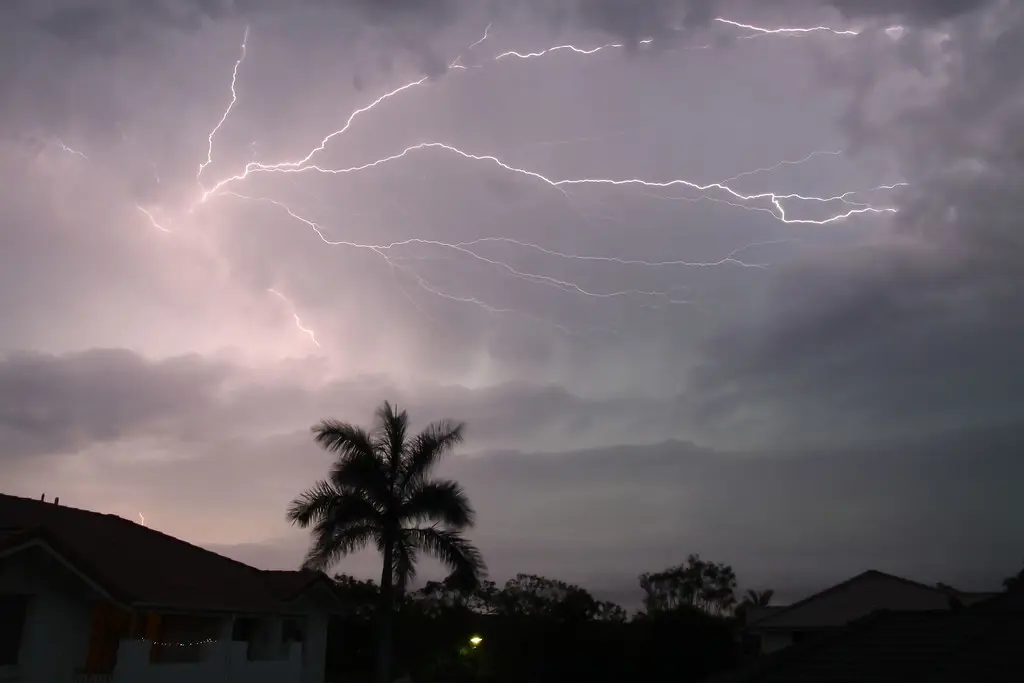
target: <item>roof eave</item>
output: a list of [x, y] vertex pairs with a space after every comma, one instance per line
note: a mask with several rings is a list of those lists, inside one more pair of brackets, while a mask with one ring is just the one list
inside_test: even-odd
[[0, 558], [9, 557], [33, 548], [41, 548], [81, 580], [93, 590], [103, 597], [119, 606], [127, 608], [131, 601], [111, 590], [71, 558], [40, 530], [30, 530], [25, 533], [23, 538], [0, 550]]

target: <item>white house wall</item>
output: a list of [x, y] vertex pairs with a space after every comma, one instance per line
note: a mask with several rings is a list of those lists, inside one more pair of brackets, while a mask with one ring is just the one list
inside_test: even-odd
[[[30, 595], [17, 670], [19, 683], [73, 683], [75, 669], [85, 666], [91, 625], [91, 609], [81, 589], [75, 586], [75, 576], [41, 549], [34, 549], [0, 560], [0, 592], [18, 593]], [[9, 672], [0, 667], [0, 680], [4, 680], [3, 674]]]
[[767, 632], [761, 635], [761, 654], [768, 654], [785, 648], [792, 644], [792, 636], [790, 632]]
[[326, 653], [329, 617], [327, 613], [322, 611], [318, 611], [308, 614], [303, 646], [302, 683], [323, 683], [325, 677]]
[[247, 652], [248, 647], [246, 642], [219, 641], [205, 645], [203, 661], [191, 663], [149, 663], [150, 643], [143, 641], [124, 640], [119, 645], [117, 665], [114, 672], [113, 683], [296, 683], [301, 680], [302, 668], [302, 645], [293, 642], [288, 649], [287, 658], [277, 661], [248, 661]]
[[[43, 548], [33, 548], [0, 560], [0, 592], [30, 595], [23, 632], [19, 660], [17, 668], [0, 667], [0, 681], [16, 680], [20, 683], [77, 683], [76, 671], [86, 666], [92, 623], [92, 605], [103, 597], [72, 570]], [[150, 643], [127, 640], [120, 643], [112, 681], [116, 683], [324, 683], [329, 614], [311, 604], [304, 607], [308, 610], [303, 643], [289, 643], [280, 658], [266, 660], [275, 642], [280, 642], [281, 618], [270, 618], [260, 625], [258, 641], [255, 645], [262, 661], [248, 661], [248, 643], [231, 641], [232, 620], [225, 617], [217, 642], [211, 644], [202, 663], [149, 663]]]

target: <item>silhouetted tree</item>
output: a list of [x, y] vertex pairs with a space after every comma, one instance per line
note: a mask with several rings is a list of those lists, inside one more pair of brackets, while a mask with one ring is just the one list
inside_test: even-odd
[[[492, 683], [557, 683], [568, 680], [655, 680], [669, 677], [680, 683], [696, 682], [735, 663], [743, 650], [736, 644], [736, 620], [697, 606], [700, 600], [687, 601], [674, 609], [640, 614], [629, 620], [621, 606], [599, 600], [578, 585], [541, 576], [520, 574], [500, 588], [485, 580], [469, 591], [452, 581], [431, 581], [418, 590], [408, 593], [394, 617], [395, 664], [419, 683], [463, 683], [485, 681]], [[329, 658], [331, 679], [361, 680], [372, 665], [372, 631], [365, 616], [351, 614], [339, 618], [339, 628], [333, 629]], [[358, 602], [378, 590], [374, 583], [339, 576], [339, 584]], [[701, 572], [701, 585], [714, 586], [731, 572]], [[482, 636], [479, 647], [470, 646], [470, 636]]]
[[752, 589], [748, 589], [745, 594], [744, 598], [740, 603], [756, 607], [769, 607], [774, 594], [773, 589], [767, 589], [759, 591]]
[[1002, 583], [1005, 590], [1010, 591], [1015, 591], [1024, 588], [1024, 569], [1022, 569], [1014, 575], [1005, 578]]
[[735, 572], [730, 565], [711, 563], [700, 559], [699, 555], [693, 554], [688, 557], [687, 562], [658, 572], [641, 574], [639, 578], [640, 585], [645, 594], [644, 605], [647, 613], [669, 612], [685, 606], [720, 615], [728, 612], [735, 604], [735, 589], [737, 582]]
[[453, 611], [463, 611], [479, 614], [493, 614], [496, 596], [498, 592], [493, 582], [481, 580], [478, 585], [467, 590], [446, 579], [442, 581], [429, 581], [419, 590], [409, 596], [412, 603], [416, 605], [420, 612], [429, 615], [438, 615]]
[[759, 590], [748, 589], [745, 593], [743, 598], [736, 607], [735, 611], [735, 615], [738, 620], [740, 625], [746, 624], [750, 609], [753, 608], [763, 608], [769, 606], [774, 594], [772, 589]]
[[498, 614], [509, 616], [543, 618], [564, 621], [582, 621], [594, 618], [599, 610], [599, 604], [589, 592], [578, 586], [561, 581], [530, 574], [519, 574], [507, 582], [502, 591], [498, 594], [495, 607]]
[[369, 615], [379, 606], [380, 594], [379, 586], [371, 579], [358, 579], [346, 574], [338, 573], [333, 578], [336, 588], [343, 598], [346, 605], [354, 616], [364, 617]]
[[597, 601], [596, 606], [591, 618], [596, 621], [618, 623], [625, 623], [628, 619], [628, 615], [625, 609], [616, 603], [609, 601]]
[[379, 592], [379, 624], [376, 669], [377, 683], [390, 683], [395, 596], [402, 596], [409, 581], [415, 576], [418, 553], [424, 552], [437, 558], [451, 570], [450, 584], [468, 589], [476, 585], [486, 570], [481, 554], [461, 533], [474, 524], [474, 512], [461, 486], [454, 481], [430, 479], [431, 471], [443, 455], [462, 442], [464, 425], [445, 420], [431, 424], [417, 436], [408, 436], [408, 415], [386, 402], [375, 412], [375, 425], [370, 431], [336, 420], [324, 420], [312, 428], [317, 444], [337, 456], [328, 476], [294, 500], [286, 513], [289, 521], [303, 528], [312, 527], [312, 542], [303, 566], [323, 570], [347, 555], [373, 543], [384, 557]]

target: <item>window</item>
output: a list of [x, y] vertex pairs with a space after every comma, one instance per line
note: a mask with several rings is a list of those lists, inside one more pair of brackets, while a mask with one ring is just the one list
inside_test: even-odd
[[12, 666], [18, 663], [25, 622], [27, 614], [28, 596], [16, 594], [0, 594], [0, 666]]
[[232, 640], [236, 642], [248, 642], [252, 640], [256, 629], [256, 619], [247, 617], [241, 618], [236, 617], [233, 624], [232, 635]]
[[303, 642], [304, 638], [304, 624], [302, 620], [291, 618], [284, 620], [282, 631], [284, 642]]

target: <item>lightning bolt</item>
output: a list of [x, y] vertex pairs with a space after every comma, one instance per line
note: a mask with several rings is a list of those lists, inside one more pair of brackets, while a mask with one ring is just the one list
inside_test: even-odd
[[492, 23], [488, 23], [485, 27], [482, 37], [473, 43], [468, 46], [467, 50], [471, 50], [481, 44], [488, 39], [490, 30], [492, 27]]
[[[450, 301], [474, 305], [489, 313], [524, 313], [488, 303], [474, 296], [457, 295], [441, 290], [409, 265], [420, 256], [403, 253], [411, 249], [429, 247], [480, 263], [516, 279], [595, 299], [638, 298], [645, 307], [691, 303], [672, 296], [679, 286], [663, 292], [632, 289], [597, 291], [551, 275], [523, 270], [480, 252], [486, 244], [532, 251], [567, 262], [597, 262], [648, 268], [684, 267], [703, 268], [718, 267], [765, 268], [767, 264], [749, 263], [739, 258], [740, 253], [755, 247], [795, 240], [778, 240], [748, 244], [712, 261], [625, 259], [607, 255], [570, 253], [509, 237], [489, 237], [455, 243], [419, 238], [376, 244], [329, 238], [323, 227], [277, 198], [245, 195], [230, 189], [255, 174], [280, 174], [284, 176], [313, 173], [334, 176], [367, 172], [401, 160], [416, 153], [436, 152], [451, 155], [464, 161], [483, 164], [557, 190], [569, 199], [569, 190], [578, 186], [637, 188], [643, 191], [677, 188], [687, 190], [696, 196], [658, 198], [717, 202], [744, 210], [764, 212], [783, 224], [825, 225], [863, 214], [895, 213], [895, 208], [850, 200], [854, 196], [904, 186], [899, 183], [823, 197], [773, 191], [742, 193], [731, 185], [737, 180], [808, 162], [819, 156], [839, 156], [841, 151], [815, 151], [800, 159], [779, 161], [775, 164], [738, 173], [720, 181], [703, 183], [683, 178], [655, 179], [602, 177], [554, 178], [504, 160], [496, 155], [471, 152], [445, 142], [426, 141], [405, 147], [399, 152], [364, 163], [337, 168], [312, 163], [315, 157], [326, 149], [331, 142], [347, 133], [358, 119], [395, 98], [427, 84], [430, 78], [425, 76], [388, 90], [366, 105], [352, 111], [339, 128], [327, 134], [306, 153], [294, 159], [271, 163], [256, 162], [254, 145], [253, 159], [236, 174], [224, 176], [206, 187], [201, 180], [204, 172], [213, 161], [214, 140], [229, 118], [238, 100], [238, 80], [248, 51], [249, 29], [245, 28], [239, 56], [234, 65], [230, 85], [230, 101], [208, 135], [206, 160], [199, 164], [196, 179], [202, 192], [187, 214], [217, 196], [270, 204], [311, 229], [324, 244], [369, 251], [382, 258], [393, 271], [408, 275], [424, 292]], [[713, 21], [748, 32], [747, 38], [774, 35], [798, 36], [824, 32], [836, 36], [857, 36], [858, 32], [820, 26], [807, 28], [767, 28], [718, 17]], [[504, 51], [486, 60], [494, 64], [510, 58], [534, 59], [558, 52], [568, 52], [586, 57], [607, 49], [625, 47], [620, 42], [588, 48], [565, 44], [534, 52]], [[788, 214], [786, 206], [797, 203], [842, 204], [844, 209], [820, 219], [796, 218]], [[304, 326], [292, 301], [273, 288], [268, 291], [288, 304], [297, 328], [320, 347], [314, 331]], [[138, 204], [154, 228], [171, 233], [150, 211]], [[486, 25], [482, 37], [465, 48], [471, 51], [490, 38], [491, 24]], [[451, 62], [451, 69], [466, 69], [459, 56]], [[649, 45], [654, 39], [644, 39], [639, 43]]]
[[230, 89], [231, 95], [231, 99], [228, 105], [220, 119], [208, 135], [208, 148], [206, 161], [200, 164], [196, 177], [198, 182], [204, 169], [212, 162], [214, 139], [217, 133], [224, 124], [228, 118], [237, 101], [237, 95], [236, 86], [239, 72], [242, 64], [246, 57], [249, 32], [248, 25], [245, 29], [241, 46], [241, 53], [235, 64], [232, 74]]
[[[546, 249], [538, 245], [509, 238], [482, 238], [468, 242], [452, 243], [420, 238], [411, 238], [386, 244], [371, 244], [329, 239], [317, 223], [298, 214], [285, 203], [269, 198], [253, 197], [232, 193], [235, 198], [269, 203], [281, 209], [294, 219], [304, 223], [314, 231], [322, 242], [330, 246], [340, 246], [371, 251], [385, 259], [391, 267], [404, 268], [388, 253], [393, 250], [415, 245], [428, 246], [454, 251], [504, 271], [513, 277], [596, 298], [613, 298], [633, 295], [656, 298], [664, 298], [666, 293], [640, 290], [625, 290], [605, 292], [597, 292], [586, 289], [574, 283], [535, 273], [520, 271], [504, 262], [486, 257], [467, 247], [488, 242], [503, 242], [537, 250], [552, 256], [585, 261], [600, 261], [630, 265], [664, 266], [675, 265], [707, 266], [720, 265], [729, 262], [748, 267], [760, 267], [728, 258], [712, 263], [690, 263], [682, 261], [653, 262], [597, 256], [577, 256]], [[431, 292], [454, 301], [465, 302], [470, 300], [460, 297], [451, 297], [436, 291]], [[505, 310], [487, 309], [491, 312], [510, 312]], [[669, 300], [669, 304], [684, 302]]]
[[170, 233], [174, 231], [165, 227], [157, 220], [153, 213], [140, 205], [136, 205], [137, 210], [143, 213], [148, 219], [151, 225], [156, 229], [166, 233]]
[[141, 512], [139, 512], [138, 515], [140, 519], [140, 523], [143, 527], [144, 526], [146, 525], [145, 518]]
[[744, 23], [720, 17], [715, 17], [713, 21], [723, 24], [746, 30], [756, 34], [767, 35], [805, 35], [820, 32], [824, 32], [839, 36], [858, 36], [860, 31], [848, 30], [839, 30], [824, 26], [820, 26], [805, 28], [780, 28], [772, 29]]
[[741, 172], [717, 182], [723, 184], [735, 181], [741, 178], [774, 171], [786, 166], [795, 166], [804, 164], [819, 156], [838, 156], [843, 154], [842, 150], [831, 151], [823, 150], [812, 152], [798, 160], [784, 160], [770, 166]]
[[[286, 162], [270, 165], [255, 163], [248, 164], [243, 174], [222, 180], [203, 196], [204, 201], [215, 194], [228, 184], [242, 180], [255, 173], [304, 173], [313, 172], [331, 175], [341, 175], [361, 172], [400, 160], [414, 152], [433, 149], [442, 150], [471, 161], [487, 162], [505, 171], [527, 177], [564, 192], [566, 187], [582, 185], [633, 186], [656, 188], [685, 187], [702, 193], [717, 191], [745, 204], [765, 200], [775, 207], [770, 211], [781, 223], [824, 225], [866, 213], [895, 213], [897, 209], [889, 207], [859, 206], [823, 219], [801, 219], [788, 217], [782, 202], [788, 200], [825, 203], [841, 201], [854, 192], [828, 197], [807, 196], [795, 193], [762, 192], [746, 195], [721, 182], [702, 184], [682, 178], [659, 181], [636, 178], [583, 178], [553, 179], [536, 171], [512, 165], [493, 155], [471, 153], [444, 142], [424, 142], [409, 146], [397, 153], [355, 166], [340, 168], [330, 168], [307, 164], [314, 153], [297, 162]], [[317, 151], [322, 150], [327, 144], [322, 142]], [[330, 136], [337, 136], [337, 131]], [[895, 187], [899, 184], [884, 187]]]
[[[722, 24], [742, 29], [751, 33], [743, 38], [755, 38], [772, 35], [781, 35], [799, 37], [821, 32], [829, 33], [835, 36], [857, 36], [860, 32], [851, 30], [839, 30], [824, 26], [809, 27], [805, 28], [797, 27], [771, 29], [755, 25], [744, 23], [716, 16], [713, 21]], [[584, 48], [571, 44], [563, 44], [532, 52], [525, 53], [513, 50], [500, 53], [493, 59], [498, 60], [511, 58], [526, 59], [533, 59], [557, 52], [566, 51], [585, 56], [593, 55], [600, 52], [611, 49], [620, 49], [626, 46], [622, 43], [609, 43], [589, 48]], [[688, 46], [683, 49], [707, 49], [713, 47], [712, 43]], [[638, 41], [639, 45], [647, 46], [655, 41], [651, 38], [646, 38]]]
[[87, 156], [82, 152], [76, 149], [72, 148], [68, 146], [62, 141], [58, 139], [55, 139], [55, 142], [60, 148], [63, 152], [73, 155], [78, 156], [87, 161], [89, 160]]
[[318, 348], [322, 346], [317, 339], [314, 331], [304, 326], [300, 318], [292, 301], [276, 289], [271, 288], [266, 290], [286, 303], [291, 310], [297, 329], [307, 335]]

